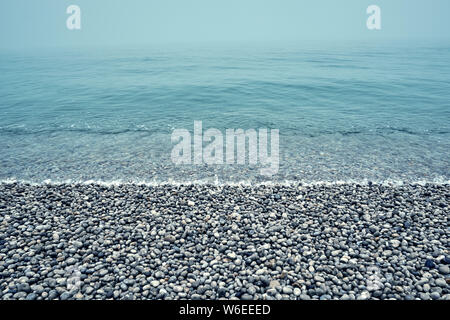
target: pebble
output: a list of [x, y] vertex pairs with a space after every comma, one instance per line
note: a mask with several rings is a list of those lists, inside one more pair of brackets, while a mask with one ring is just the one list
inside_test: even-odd
[[434, 292], [430, 293], [431, 300], [432, 299], [436, 300], [440, 298], [440, 294], [437, 292]]
[[364, 185], [348, 184], [299, 186], [291, 185], [171, 185], [151, 186], [130, 184], [107, 186], [92, 184], [36, 185], [0, 182], [0, 297], [12, 299], [220, 299], [335, 299], [349, 300], [360, 299], [449, 299], [449, 260], [446, 240], [450, 185]]
[[291, 288], [287, 287], [283, 287], [282, 291], [283, 291], [284, 294], [286, 294], [290, 295], [293, 291]]
[[370, 298], [370, 293], [367, 291], [365, 291], [361, 293], [357, 298], [359, 300], [366, 300]]
[[445, 279], [441, 278], [439, 278], [435, 280], [435, 284], [440, 287], [447, 287], [447, 283]]
[[154, 287], [158, 287], [160, 284], [161, 283], [157, 280], [153, 280], [152, 282], [151, 280], [151, 285]]
[[243, 300], [253, 300], [253, 296], [249, 294], [246, 293], [242, 295], [241, 298]]
[[440, 265], [439, 267], [439, 271], [440, 273], [445, 275], [449, 274], [450, 270], [449, 272], [449, 266], [447, 265]]

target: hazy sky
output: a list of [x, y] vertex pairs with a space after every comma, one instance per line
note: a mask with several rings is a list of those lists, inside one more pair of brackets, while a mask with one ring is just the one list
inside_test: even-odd
[[[9, 48], [102, 45], [132, 45], [160, 43], [227, 41], [298, 41], [316, 39], [322, 41], [340, 40], [383, 39], [406, 39], [413, 40], [436, 38], [447, 42], [450, 37], [450, 0], [312, 0], [308, 1], [300, 0], [69, 0], [0, 0], [0, 47]], [[381, 7], [382, 31], [369, 31], [366, 27], [366, 8], [373, 3]], [[81, 8], [81, 30], [71, 31], [66, 28], [66, 8], [73, 3]]]

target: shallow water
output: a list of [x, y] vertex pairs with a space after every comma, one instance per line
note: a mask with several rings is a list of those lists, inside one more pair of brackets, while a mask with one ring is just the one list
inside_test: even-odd
[[[1, 52], [0, 60], [0, 180], [16, 179], [35, 182], [50, 181], [145, 181], [149, 182], [192, 181], [300, 181], [305, 182], [355, 180], [416, 182], [423, 181], [445, 182], [450, 180], [450, 45], [419, 44], [358, 44], [320, 45], [316, 44], [259, 46], [172, 46], [132, 49], [90, 49], [39, 51], [33, 53]], [[280, 129], [280, 165], [278, 173], [271, 177], [261, 176], [258, 166], [240, 165], [174, 165], [171, 160], [171, 133], [176, 127], [193, 131], [194, 120], [202, 120], [204, 129], [217, 128], [224, 133], [227, 128], [257, 129], [261, 128]]]

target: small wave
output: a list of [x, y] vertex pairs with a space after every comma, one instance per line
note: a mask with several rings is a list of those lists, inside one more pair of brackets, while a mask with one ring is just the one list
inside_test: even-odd
[[88, 134], [99, 135], [114, 135], [130, 133], [146, 133], [151, 135], [156, 133], [165, 132], [170, 133], [164, 128], [150, 129], [142, 126], [138, 126], [134, 128], [112, 129], [104, 128], [105, 129], [84, 128], [68, 127], [56, 128], [38, 128], [34, 129], [22, 127], [0, 127], [0, 133], [5, 133], [15, 135], [30, 135], [49, 134], [67, 132]]
[[329, 69], [333, 68], [334, 69], [345, 69], [362, 70], [366, 70], [371, 68], [364, 66], [350, 65], [332, 64], [326, 64], [324, 65], [319, 65], [320, 68], [324, 68]]

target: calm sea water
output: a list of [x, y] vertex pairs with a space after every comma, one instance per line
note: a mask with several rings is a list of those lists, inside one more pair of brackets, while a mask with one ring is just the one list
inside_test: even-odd
[[[308, 182], [352, 180], [357, 181], [449, 181], [450, 174], [450, 45], [375, 45], [360, 44], [315, 45], [235, 46], [191, 46], [115, 49], [101, 49], [40, 51], [23, 53], [5, 52], [0, 53], [0, 180], [16, 179], [35, 182], [52, 181], [144, 181], [148, 182], [189, 181], [281, 181], [290, 180]], [[171, 161], [171, 132], [176, 128], [193, 129], [194, 120], [202, 120], [204, 129], [213, 127], [224, 131], [228, 128], [271, 128], [280, 130], [280, 166], [278, 174], [270, 178], [261, 176], [257, 167], [245, 165], [219, 166], [175, 166]]]

